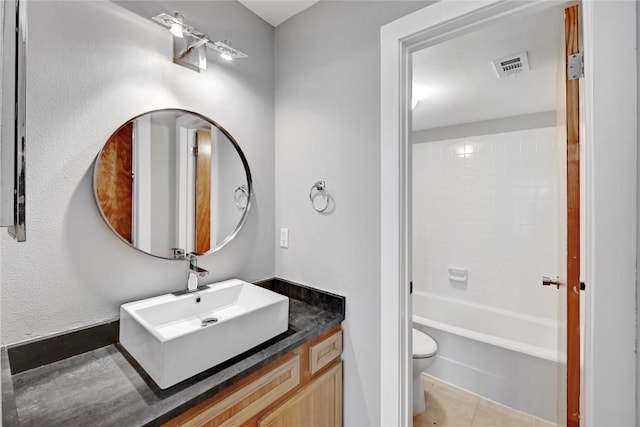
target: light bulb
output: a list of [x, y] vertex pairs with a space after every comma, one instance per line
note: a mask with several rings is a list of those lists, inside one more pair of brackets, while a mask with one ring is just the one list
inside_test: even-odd
[[170, 30], [169, 30], [172, 35], [179, 38], [183, 38], [183, 32], [181, 24], [175, 23], [171, 25]]
[[230, 55], [230, 53], [226, 51], [220, 54], [221, 58], [222, 58], [228, 61], [230, 61], [234, 58]]
[[425, 99], [430, 97], [434, 94], [434, 90], [432, 86], [427, 86], [414, 84], [412, 90], [412, 110], [415, 110], [419, 102]]

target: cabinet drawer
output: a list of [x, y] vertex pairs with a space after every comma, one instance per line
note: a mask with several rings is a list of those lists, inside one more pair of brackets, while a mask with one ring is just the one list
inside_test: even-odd
[[189, 412], [192, 416], [175, 424], [186, 427], [205, 426], [238, 426], [260, 413], [263, 409], [300, 384], [300, 357], [297, 356], [275, 368], [243, 387], [222, 399], [208, 406], [200, 406]]
[[310, 359], [309, 361], [310, 371], [312, 375], [314, 374], [327, 365], [342, 353], [342, 337], [343, 339], [342, 329], [324, 340], [310, 347], [309, 354]]
[[343, 426], [342, 369], [342, 361], [334, 364], [323, 373], [311, 381], [283, 403], [262, 417], [258, 421], [258, 427], [339, 427]]

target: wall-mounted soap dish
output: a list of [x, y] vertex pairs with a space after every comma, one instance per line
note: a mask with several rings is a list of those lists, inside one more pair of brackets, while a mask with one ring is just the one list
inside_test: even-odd
[[448, 267], [448, 274], [449, 280], [459, 282], [466, 282], [468, 278], [468, 273], [467, 268], [453, 267]]

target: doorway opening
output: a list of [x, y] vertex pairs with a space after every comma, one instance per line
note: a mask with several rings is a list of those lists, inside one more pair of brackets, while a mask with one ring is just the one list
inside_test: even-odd
[[[584, 20], [585, 96], [587, 217], [586, 226], [586, 312], [584, 378], [585, 401], [581, 418], [587, 424], [635, 425], [636, 369], [636, 308], [637, 200], [637, 140], [636, 5], [631, 2], [586, 2], [582, 4]], [[443, 0], [381, 27], [381, 384], [381, 402], [380, 419], [382, 425], [411, 425], [411, 383], [410, 236], [410, 143], [411, 53], [489, 25], [497, 20], [543, 10], [558, 3], [505, 1], [462, 2]]]
[[[565, 55], [565, 4], [501, 19], [479, 29], [411, 52], [412, 95], [410, 140], [411, 192], [411, 234], [412, 326], [437, 341], [439, 350], [423, 379], [414, 358], [413, 381], [425, 380], [427, 410], [414, 417], [414, 425], [442, 424], [445, 419], [457, 425], [485, 425], [500, 419], [506, 424], [559, 423], [566, 413], [567, 228], [567, 157]], [[466, 405], [467, 411], [456, 410], [460, 404]], [[555, 281], [559, 286], [542, 286]]]

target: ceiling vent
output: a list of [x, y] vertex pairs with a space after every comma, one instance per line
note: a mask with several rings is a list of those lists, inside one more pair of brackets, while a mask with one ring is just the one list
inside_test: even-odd
[[530, 69], [529, 66], [527, 52], [525, 52], [494, 60], [492, 64], [499, 79], [501, 79], [507, 76], [514, 75]]

